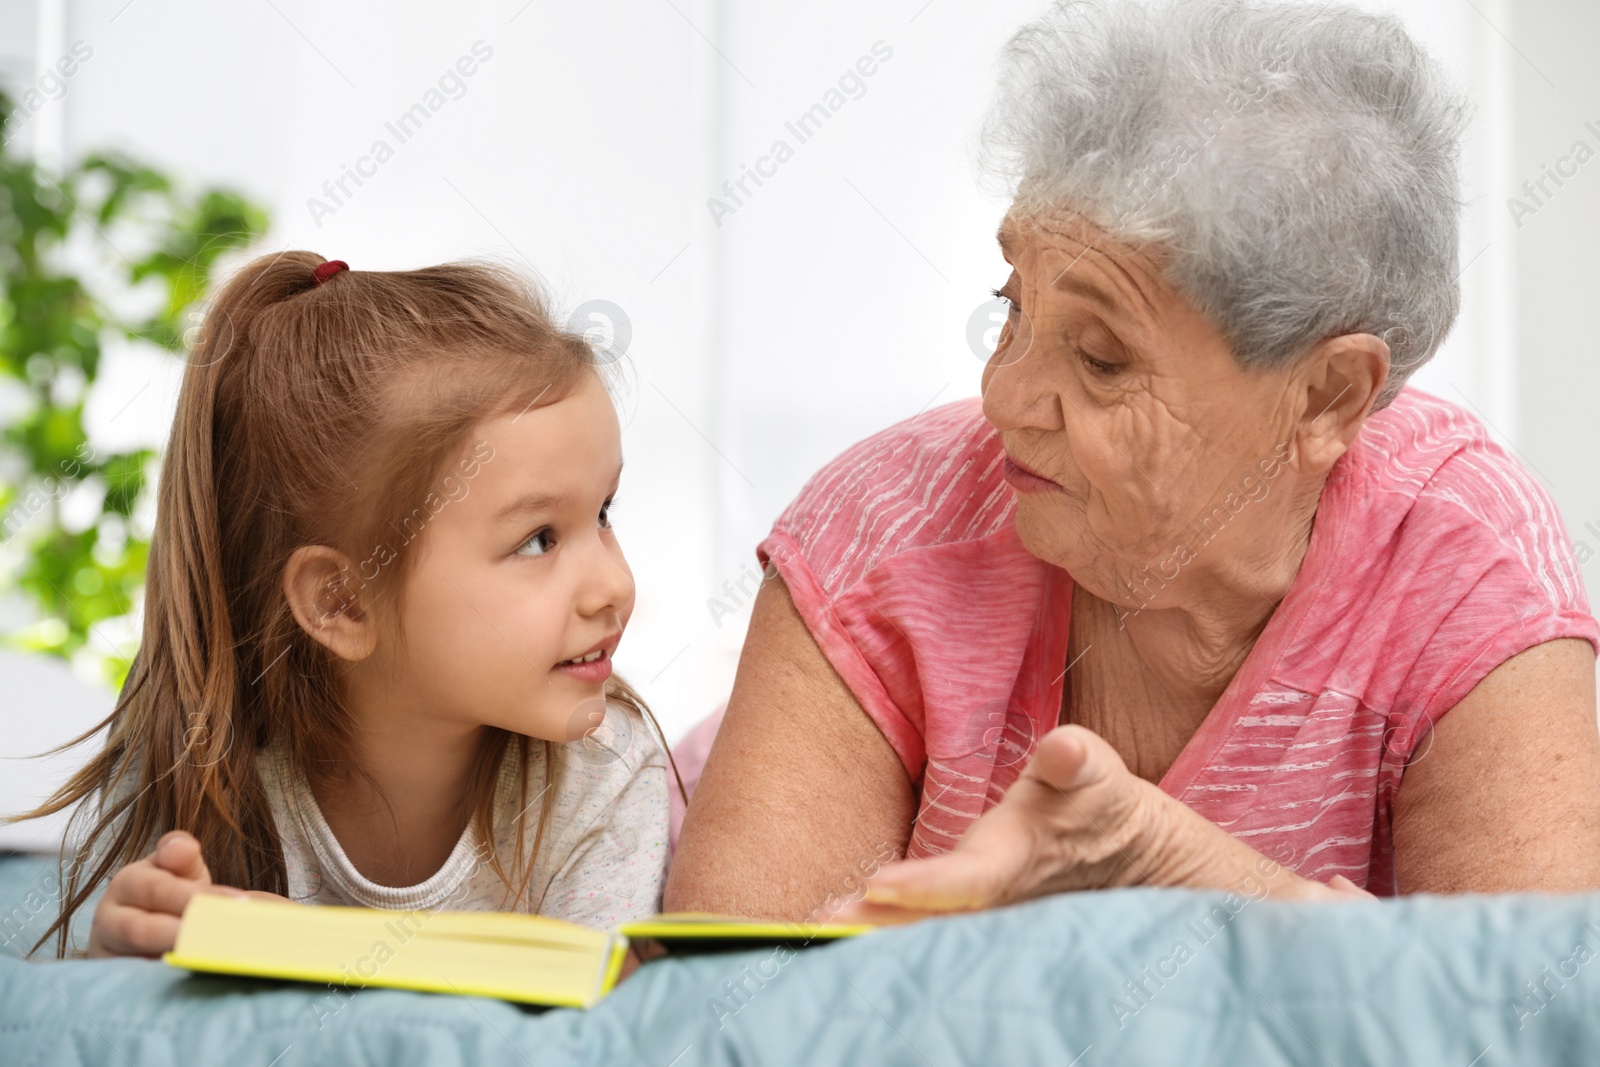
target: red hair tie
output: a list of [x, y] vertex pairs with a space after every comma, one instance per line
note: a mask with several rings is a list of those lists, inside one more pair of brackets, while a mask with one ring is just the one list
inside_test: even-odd
[[312, 271], [315, 284], [320, 285], [335, 274], [349, 269], [347, 263], [341, 260], [334, 260], [321, 263]]

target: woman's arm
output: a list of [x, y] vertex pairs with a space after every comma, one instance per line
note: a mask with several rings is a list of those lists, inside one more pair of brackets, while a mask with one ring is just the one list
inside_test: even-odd
[[[1397, 876], [1401, 892], [1582, 890], [1600, 888], [1600, 730], [1596, 727], [1594, 653], [1586, 640], [1560, 639], [1532, 648], [1500, 665], [1439, 721], [1414, 755], [1397, 798], [1394, 825]], [[1363, 893], [1341, 877], [1327, 886], [1298, 877], [1128, 771], [1109, 744], [1081, 727], [1067, 725], [1046, 735], [1024, 773], [996, 806], [978, 818], [948, 855], [892, 865], [877, 876], [864, 901], [842, 917], [893, 922], [936, 912], [983, 908], [1067, 890], [1143, 884], [1217, 888], [1256, 898], [1330, 900]]]
[[1596, 726], [1595, 654], [1586, 639], [1564, 638], [1533, 646], [1494, 669], [1418, 743], [1396, 799], [1394, 817], [1396, 877], [1401, 893], [1600, 890], [1600, 732]]
[[1081, 726], [1069, 724], [1046, 733], [1025, 770], [997, 804], [977, 819], [948, 854], [889, 865], [868, 884], [866, 899], [842, 911], [840, 921], [903, 922], [942, 912], [979, 910], [1066, 891], [1146, 885], [1218, 889], [1252, 900], [1336, 900], [1370, 895], [1340, 876], [1327, 885], [1305, 879], [1239, 840], [1129, 770], [1108, 742]]
[[899, 757], [826, 659], [798, 613], [781, 578], [766, 580], [756, 599], [729, 706], [687, 812], [665, 889], [664, 908], [798, 920], [823, 919], [890, 855], [903, 854], [915, 812], [911, 786]]

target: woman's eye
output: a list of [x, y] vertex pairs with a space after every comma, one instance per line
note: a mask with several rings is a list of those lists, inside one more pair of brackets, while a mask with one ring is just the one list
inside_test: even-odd
[[1116, 374], [1122, 367], [1118, 364], [1109, 363], [1094, 358], [1086, 354], [1080, 353], [1081, 358], [1086, 366], [1094, 373], [1101, 376], [1110, 376]]
[[[518, 554], [534, 557], [541, 556], [549, 551], [554, 545], [553, 531], [547, 527], [534, 532], [517, 550]], [[537, 551], [524, 551], [536, 545]]]
[[990, 291], [994, 298], [1005, 302], [1008, 306], [1008, 315], [1015, 315], [1019, 309], [1017, 303], [1008, 295], [1003, 290], [997, 289], [991, 289]]
[[603, 529], [608, 529], [611, 527], [610, 516], [610, 511], [615, 505], [614, 499], [607, 499], [603, 504], [599, 513], [599, 526]]

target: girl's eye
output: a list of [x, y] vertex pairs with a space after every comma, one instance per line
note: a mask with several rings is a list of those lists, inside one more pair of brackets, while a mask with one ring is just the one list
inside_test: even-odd
[[601, 529], [611, 529], [610, 512], [615, 505], [614, 498], [608, 498], [603, 504], [599, 513], [599, 525]]
[[[554, 546], [554, 539], [553, 532], [548, 526], [533, 533], [517, 550], [518, 554], [534, 557], [542, 556]], [[538, 551], [524, 551], [531, 546], [536, 546]]]

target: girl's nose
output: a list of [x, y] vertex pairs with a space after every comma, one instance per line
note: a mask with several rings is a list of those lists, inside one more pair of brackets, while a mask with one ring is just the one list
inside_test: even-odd
[[577, 605], [579, 613], [588, 616], [623, 613], [633, 602], [635, 591], [634, 580], [620, 549], [607, 545], [596, 538], [590, 560], [586, 560], [586, 572], [579, 593]]

